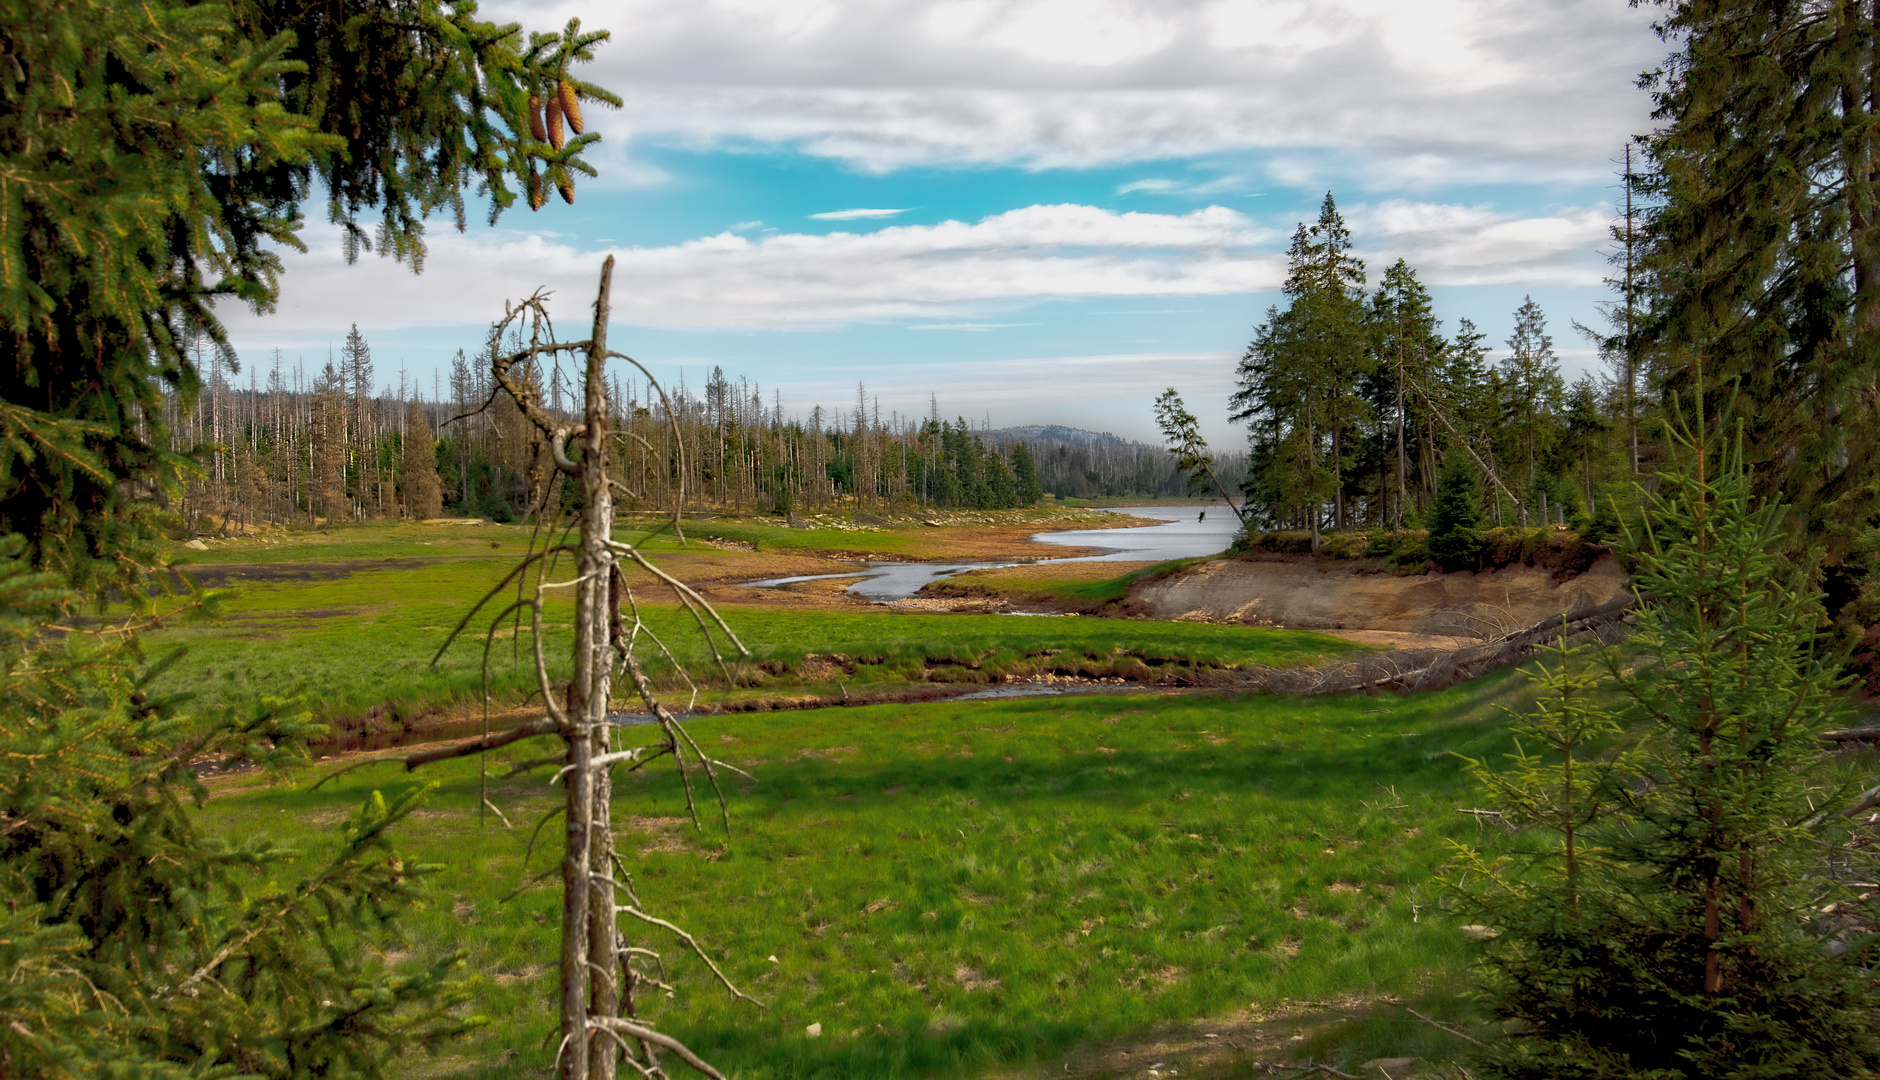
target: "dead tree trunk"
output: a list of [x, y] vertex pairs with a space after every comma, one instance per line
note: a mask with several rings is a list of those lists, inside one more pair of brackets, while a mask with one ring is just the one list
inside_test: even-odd
[[[560, 1036], [555, 1072], [565, 1080], [614, 1080], [623, 1052], [642, 1076], [665, 1077], [657, 1053], [667, 1050], [714, 1079], [722, 1076], [683, 1045], [637, 1018], [631, 995], [637, 977], [626, 941], [617, 923], [623, 914], [672, 933], [705, 962], [736, 999], [751, 1000], [733, 987], [688, 934], [644, 912], [615, 852], [611, 824], [611, 767], [671, 755], [681, 773], [695, 825], [688, 756], [716, 791], [718, 768], [732, 768], [703, 754], [659, 700], [635, 654], [636, 642], [658, 640], [640, 619], [619, 562], [629, 560], [673, 588], [681, 605], [689, 609], [729, 680], [736, 681], [718, 638], [741, 660], [750, 653], [703, 598], [647, 561], [634, 546], [612, 539], [613, 490], [632, 490], [608, 473], [607, 439], [616, 436], [607, 394], [606, 363], [620, 358], [652, 378], [638, 362], [607, 348], [613, 258], [603, 265], [590, 339], [569, 344], [552, 341], [542, 293], [511, 309], [496, 334], [525, 319], [533, 325], [528, 347], [491, 359], [496, 394], [506, 394], [546, 443], [556, 469], [580, 481], [582, 493], [578, 543], [535, 550], [460, 622], [451, 640], [497, 595], [514, 585], [519, 598], [495, 618], [526, 610], [532, 621], [534, 659], [547, 716], [510, 731], [486, 735], [475, 743], [406, 758], [408, 769], [436, 760], [478, 754], [526, 738], [553, 735], [563, 740], [558, 777], [564, 784], [563, 912], [559, 986]], [[530, 367], [566, 352], [581, 356], [585, 366], [584, 407], [578, 424], [543, 407]], [[548, 590], [573, 586], [575, 642], [571, 677], [564, 687], [551, 681], [544, 649], [543, 596]], [[663, 740], [614, 752], [608, 715], [616, 669], [630, 676], [634, 691], [658, 722]], [[558, 558], [572, 553], [576, 572], [572, 582], [552, 580]], [[634, 611], [629, 625], [622, 606]]]

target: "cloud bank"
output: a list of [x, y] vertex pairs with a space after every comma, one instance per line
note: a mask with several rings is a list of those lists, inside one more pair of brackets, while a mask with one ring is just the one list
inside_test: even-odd
[[[499, 4], [498, 13], [533, 26], [557, 25], [571, 15], [614, 32], [590, 73], [626, 99], [623, 113], [602, 113], [594, 126], [609, 136], [706, 147], [751, 143], [783, 145], [878, 173], [912, 166], [1003, 165], [1062, 168], [1261, 151], [1342, 153], [1361, 158], [1376, 188], [1473, 180], [1517, 182], [1600, 175], [1624, 138], [1649, 128], [1648, 101], [1632, 84], [1665, 50], [1649, 30], [1650, 9], [1593, 0], [772, 0], [640, 0], [623, 4], [567, 0], [556, 4]], [[1276, 163], [1279, 173], [1311, 171], [1311, 161], [1296, 157]]]
[[[1271, 293], [1284, 276], [1283, 231], [1214, 205], [1185, 214], [1122, 212], [1079, 204], [1032, 205], [968, 222], [888, 226], [865, 232], [781, 233], [752, 237], [729, 231], [672, 245], [616, 248], [614, 311], [627, 323], [673, 330], [803, 330], [918, 319], [932, 327], [995, 329], [983, 316], [1049, 300], [1145, 298]], [[370, 256], [349, 268], [329, 238], [312, 235], [309, 254], [288, 254], [281, 308], [261, 321], [244, 312], [226, 313], [239, 338], [331, 332], [340, 319], [378, 328], [478, 324], [494, 319], [518, 286], [542, 285], [584, 302], [605, 251], [585, 250], [552, 235], [480, 231], [435, 234], [424, 275]], [[1595, 252], [1607, 227], [1603, 210], [1572, 209], [1541, 217], [1520, 218], [1486, 209], [1395, 200], [1351, 209], [1349, 216], [1374, 279], [1392, 260], [1403, 256], [1430, 285], [1519, 284], [1597, 285], [1604, 268]]]

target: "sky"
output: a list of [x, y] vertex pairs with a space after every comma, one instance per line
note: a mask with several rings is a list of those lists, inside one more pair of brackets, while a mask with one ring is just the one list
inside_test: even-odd
[[1168, 385], [1179, 388], [1217, 447], [1245, 438], [1225, 420], [1237, 360], [1279, 293], [1289, 236], [1332, 192], [1373, 282], [1403, 257], [1431, 290], [1446, 333], [1466, 316], [1500, 346], [1525, 296], [1541, 304], [1568, 377], [1598, 365], [1572, 321], [1599, 325], [1623, 144], [1652, 128], [1649, 98], [1635, 83], [1665, 55], [1645, 10], [1609, 0], [576, 0], [558, 3], [485, 3], [483, 14], [534, 29], [606, 28], [613, 36], [580, 75], [621, 95], [624, 108], [584, 107], [598, 178], [580, 180], [575, 204], [508, 211], [493, 228], [475, 212], [465, 233], [435, 220], [423, 273], [370, 253], [348, 266], [321, 206], [310, 208], [306, 253], [285, 252], [282, 296], [274, 313], [222, 312], [245, 370], [265, 379], [277, 348], [287, 367], [319, 368], [354, 323], [371, 345], [380, 381], [396, 386], [401, 372], [428, 396], [457, 349], [474, 354], [506, 301], [547, 288], [567, 337], [584, 337], [602, 259], [615, 255], [613, 344], [668, 382], [699, 386], [714, 366], [780, 396], [786, 413], [853, 408], [860, 382], [883, 414], [959, 416], [996, 427], [1050, 422], [1155, 441], [1150, 401]]

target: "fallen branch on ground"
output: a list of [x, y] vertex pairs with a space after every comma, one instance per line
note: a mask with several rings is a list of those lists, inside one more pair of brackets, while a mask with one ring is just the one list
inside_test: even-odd
[[1406, 1009], [1411, 1015], [1437, 1029], [1479, 1047], [1485, 1046], [1482, 1042], [1468, 1034], [1457, 1029], [1451, 1025], [1445, 1024], [1406, 1006]]

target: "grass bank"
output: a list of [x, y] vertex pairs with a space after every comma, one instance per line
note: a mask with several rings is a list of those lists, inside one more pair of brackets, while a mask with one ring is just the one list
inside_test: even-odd
[[[1086, 1074], [1090, 1048], [1293, 1001], [1414, 1000], [1424, 1012], [1455, 1016], [1451, 993], [1468, 953], [1430, 883], [1451, 842], [1475, 836], [1471, 788], [1450, 751], [1493, 756], [1508, 745], [1497, 703], [1519, 704], [1527, 691], [1510, 673], [1418, 698], [1091, 697], [919, 705], [697, 720], [693, 735], [760, 779], [729, 791], [732, 835], [692, 831], [670, 772], [619, 774], [616, 803], [622, 848], [646, 904], [690, 929], [767, 1009], [735, 1005], [671, 941], [640, 940], [663, 951], [675, 996], [645, 1002], [655, 1020], [740, 1078], [979, 1076], [1009, 1068]], [[414, 965], [451, 950], [465, 950], [490, 1027], [440, 1060], [413, 1062], [413, 1075], [472, 1078], [547, 1075], [558, 894], [548, 887], [497, 900], [554, 858], [541, 849], [524, 865], [528, 829], [560, 796], [538, 774], [497, 783], [492, 797], [518, 826], [477, 825], [475, 763], [460, 760], [421, 777], [443, 785], [398, 841], [405, 859], [447, 863], [397, 960]], [[321, 858], [341, 817], [374, 787], [414, 783], [390, 765], [352, 772], [317, 792], [238, 781], [200, 813], [204, 829], [239, 838], [263, 829]], [[1359, 1008], [1283, 1049], [1349, 1067], [1372, 1056], [1452, 1054], [1454, 1043], [1394, 1008]], [[542, 751], [522, 743], [498, 757], [520, 762]], [[1247, 1065], [1223, 1050], [1222, 1075]]]

